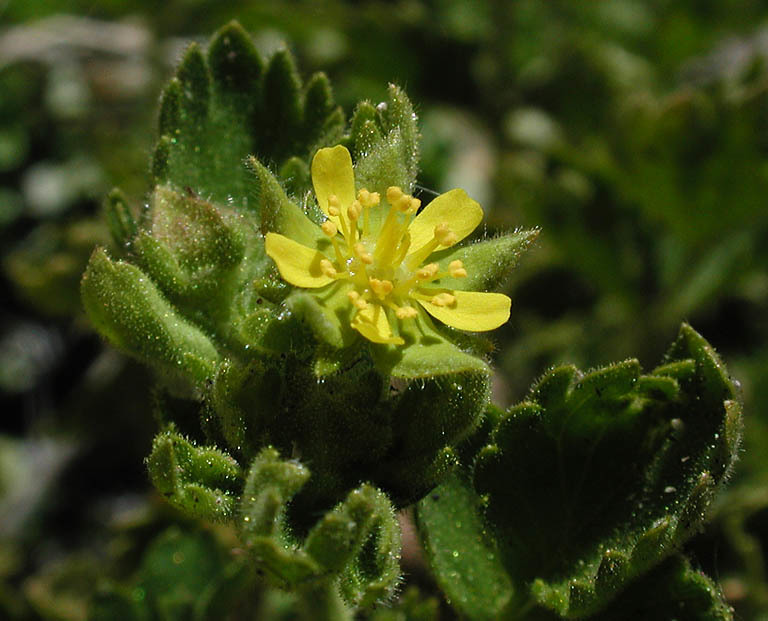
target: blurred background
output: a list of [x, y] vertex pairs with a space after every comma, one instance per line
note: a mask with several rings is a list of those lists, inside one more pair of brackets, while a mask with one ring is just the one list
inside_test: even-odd
[[[720, 582], [739, 619], [768, 619], [768, 208], [768, 5], [756, 0], [465, 1], [325, 2], [250, 1], [176, 0], [160, 3], [143, 0], [0, 0], [0, 505], [0, 618], [82, 620], [117, 606], [114, 593], [151, 611], [148, 618], [184, 618], [203, 584], [228, 564], [226, 534], [186, 523], [151, 492], [143, 464], [155, 427], [149, 377], [142, 368], [104, 346], [89, 328], [79, 303], [78, 282], [93, 246], [108, 240], [100, 209], [105, 192], [118, 185], [138, 203], [146, 197], [148, 157], [153, 143], [159, 92], [189, 41], [204, 42], [222, 24], [238, 18], [266, 55], [286, 45], [296, 54], [303, 77], [321, 69], [330, 76], [337, 100], [349, 114], [359, 99], [381, 100], [390, 81], [404, 87], [417, 107], [423, 135], [420, 185], [438, 192], [462, 186], [487, 209], [487, 232], [541, 226], [539, 240], [506, 287], [513, 300], [512, 321], [495, 333], [496, 399], [503, 407], [517, 401], [545, 368], [566, 361], [585, 369], [634, 356], [648, 369], [657, 364], [682, 321], [688, 321], [715, 346], [743, 387], [747, 431], [742, 458], [705, 531], [686, 546], [696, 565]], [[410, 578], [427, 595], [440, 596], [417, 560], [406, 558]], [[262, 610], [279, 616], [286, 602], [270, 593], [261, 595]]]

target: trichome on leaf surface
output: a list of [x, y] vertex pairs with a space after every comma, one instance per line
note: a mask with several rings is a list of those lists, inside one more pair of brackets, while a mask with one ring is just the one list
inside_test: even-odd
[[[521, 403], [503, 412], [491, 403], [488, 332], [508, 321], [511, 299], [497, 290], [539, 231], [519, 230], [492, 237], [472, 235], [482, 220], [483, 208], [458, 188], [429, 201], [417, 191], [419, 132], [413, 107], [401, 88], [390, 86], [384, 103], [360, 102], [348, 122], [322, 73], [302, 83], [290, 54], [282, 50], [265, 61], [240, 26], [230, 23], [214, 36], [206, 51], [192, 44], [163, 94], [148, 204], [137, 211], [118, 190], [107, 197], [106, 213], [114, 244], [94, 251], [82, 282], [82, 298], [92, 324], [111, 344], [155, 370], [156, 415], [161, 426], [147, 459], [150, 480], [168, 502], [191, 519], [220, 523], [231, 530], [244, 554], [209, 580], [209, 589], [191, 605], [197, 619], [225, 613], [258, 584], [294, 593], [295, 614], [308, 618], [375, 617], [383, 604], [404, 618], [431, 618], [436, 609], [401, 587], [401, 533], [396, 511], [415, 505], [417, 525], [433, 575], [457, 613], [467, 618], [658, 618], [673, 610], [677, 619], [729, 619], [731, 614], [714, 582], [693, 569], [679, 548], [703, 523], [709, 503], [729, 472], [739, 446], [741, 413], [735, 387], [713, 349], [686, 324], [660, 366], [645, 374], [634, 359], [585, 373], [568, 366], [547, 370]], [[126, 605], [135, 619], [154, 618], [159, 599]], [[105, 615], [122, 601], [118, 591], [97, 600], [95, 615]]]

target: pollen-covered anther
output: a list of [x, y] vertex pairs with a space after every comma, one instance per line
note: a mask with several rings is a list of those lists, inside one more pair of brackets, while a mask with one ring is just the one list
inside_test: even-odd
[[349, 207], [347, 211], [348, 218], [353, 222], [357, 221], [362, 211], [362, 206], [360, 202], [356, 199]]
[[445, 247], [449, 247], [455, 244], [458, 240], [457, 236], [450, 228], [447, 222], [443, 222], [435, 226], [434, 233], [434, 237], [439, 243], [441, 245]]
[[417, 212], [421, 205], [421, 200], [416, 198], [411, 197], [409, 207], [407, 211], [407, 213], [411, 214], [415, 214]]
[[456, 299], [454, 295], [445, 292], [436, 295], [432, 297], [431, 302], [433, 305], [441, 307], [445, 307], [454, 305], [456, 303]]
[[429, 280], [433, 278], [437, 273], [439, 269], [439, 265], [436, 263], [431, 263], [417, 270], [416, 275], [419, 280]]
[[340, 210], [341, 206], [339, 198], [334, 194], [328, 196], [328, 213], [332, 216], [337, 216], [340, 214]]
[[383, 299], [392, 292], [394, 286], [392, 282], [388, 280], [382, 280], [375, 278], [369, 278], [369, 284], [372, 291], [381, 299]]
[[347, 293], [348, 298], [355, 308], [359, 310], [364, 310], [368, 305], [366, 300], [361, 297], [357, 291], [351, 291]]
[[410, 306], [404, 306], [397, 309], [395, 313], [398, 319], [412, 319], [418, 317], [418, 311], [414, 308]]
[[323, 274], [329, 277], [335, 277], [338, 273], [331, 262], [325, 258], [320, 261], [320, 268]]
[[463, 265], [462, 260], [453, 260], [449, 265], [449, 273], [451, 277], [458, 278], [463, 278], [467, 276], [467, 272]]
[[402, 194], [394, 203], [390, 203], [399, 211], [405, 213], [410, 212], [412, 200], [414, 200], [412, 197], [406, 194]]
[[380, 194], [377, 192], [370, 193], [367, 189], [363, 188], [358, 193], [358, 199], [363, 208], [370, 208], [376, 206], [380, 203]]
[[322, 232], [329, 237], [333, 237], [337, 234], [338, 230], [337, 226], [332, 221], [328, 220], [321, 225]]
[[386, 197], [389, 204], [394, 206], [395, 204], [403, 195], [401, 188], [394, 186], [389, 186], [386, 191]]
[[371, 265], [373, 262], [373, 257], [366, 249], [363, 243], [357, 243], [354, 247], [355, 253], [362, 262], [367, 265]]

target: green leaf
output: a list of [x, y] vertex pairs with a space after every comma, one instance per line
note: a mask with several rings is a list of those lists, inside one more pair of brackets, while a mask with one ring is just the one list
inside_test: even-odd
[[331, 146], [324, 139], [338, 141], [339, 111], [334, 105], [330, 88], [322, 75], [311, 78], [306, 95], [314, 109], [305, 114], [304, 90], [292, 57], [287, 51], [279, 51], [267, 64], [259, 55], [246, 32], [234, 21], [221, 29], [212, 40], [206, 56], [195, 43], [186, 52], [176, 74], [163, 92], [159, 122], [159, 137], [153, 158], [152, 169], [155, 183], [169, 185], [178, 189], [188, 188], [214, 204], [231, 206], [243, 212], [258, 213], [258, 202], [250, 193], [250, 180], [244, 164], [246, 157], [253, 155], [279, 165], [290, 156], [308, 158], [318, 146]]
[[151, 454], [146, 460], [151, 480], [160, 493], [174, 506], [192, 516], [204, 519], [223, 521], [232, 518], [235, 501], [234, 493], [242, 477], [238, 463], [224, 452], [212, 447], [197, 447], [174, 431], [165, 431], [155, 437]]
[[288, 154], [296, 152], [293, 137], [302, 129], [303, 115], [303, 105], [300, 80], [292, 57], [287, 50], [280, 50], [273, 55], [267, 68], [264, 81], [264, 103], [262, 129], [259, 139], [260, 144], [273, 144], [275, 158], [279, 160]]
[[455, 472], [417, 505], [417, 519], [425, 550], [439, 584], [451, 605], [468, 618], [473, 620], [498, 619], [513, 595], [512, 583], [500, 559], [495, 539], [487, 533], [487, 527], [482, 517], [482, 504], [465, 473]]
[[290, 501], [310, 477], [309, 471], [298, 462], [281, 460], [276, 450], [267, 447], [253, 460], [241, 502], [239, 525], [242, 541], [261, 570], [273, 581], [286, 587], [306, 586], [313, 581], [321, 587], [330, 577], [337, 576], [341, 595], [352, 605], [369, 606], [390, 596], [399, 579], [400, 532], [391, 503], [383, 493], [368, 484], [350, 492], [344, 501], [328, 512], [313, 526], [303, 541], [294, 534], [287, 511]]
[[82, 280], [81, 289], [83, 303], [91, 321], [101, 335], [117, 348], [172, 376], [183, 374], [199, 385], [212, 375], [220, 356], [207, 336], [177, 313], [150, 279], [136, 267], [122, 261], [113, 262], [103, 249], [97, 249], [92, 256]]
[[131, 242], [137, 233], [138, 229], [136, 221], [124, 195], [119, 189], [113, 189], [108, 195], [104, 203], [105, 216], [114, 242], [117, 247], [120, 251], [124, 251]]
[[225, 555], [210, 532], [184, 533], [177, 527], [171, 527], [155, 539], [144, 554], [139, 573], [140, 578], [138, 587], [145, 597], [144, 606], [154, 613], [149, 617], [180, 621], [194, 618], [193, 613], [198, 602], [208, 596], [211, 585], [217, 586], [225, 569]]
[[[398, 186], [408, 193], [413, 191], [418, 170], [418, 143], [419, 135], [416, 115], [410, 102], [404, 92], [398, 86], [390, 85], [387, 94], [387, 100], [376, 107], [367, 102], [361, 103], [356, 110], [353, 117], [351, 138], [355, 165], [355, 180], [357, 188], [365, 188], [372, 192], [379, 192], [383, 197], [388, 186]], [[370, 216], [372, 229], [377, 230], [386, 214], [385, 210], [371, 210]]]
[[562, 367], [545, 374], [523, 403], [511, 409], [494, 430], [491, 444], [479, 452], [473, 477], [477, 491], [487, 498], [486, 519], [493, 528], [505, 568], [517, 590], [529, 589], [530, 600], [565, 617], [591, 615], [607, 605], [616, 594], [665, 558], [700, 527], [713, 496], [727, 476], [736, 455], [741, 429], [740, 409], [733, 384], [711, 347], [691, 327], [684, 324], [662, 367], [643, 377], [635, 360], [582, 374], [572, 367]]
[[590, 621], [613, 621], [617, 619], [631, 619], [635, 621], [653, 621], [666, 618], [673, 614], [676, 621], [731, 621], [733, 617], [733, 610], [725, 600], [719, 587], [708, 577], [701, 572], [693, 569], [687, 559], [679, 555], [674, 555], [632, 585], [604, 610], [590, 619]]

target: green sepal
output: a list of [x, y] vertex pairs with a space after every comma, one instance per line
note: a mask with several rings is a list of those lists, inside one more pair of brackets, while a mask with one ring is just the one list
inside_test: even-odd
[[712, 348], [691, 327], [684, 324], [662, 367], [643, 377], [635, 360], [581, 375], [573, 366], [551, 370], [535, 385], [526, 401], [511, 409], [494, 430], [491, 444], [479, 452], [473, 477], [477, 492], [487, 498], [486, 517], [494, 530], [505, 568], [518, 591], [526, 589], [532, 601], [565, 617], [592, 615], [608, 604], [623, 588], [658, 564], [700, 527], [713, 496], [727, 476], [736, 455], [741, 429], [740, 407], [734, 386]]
[[466, 353], [450, 342], [435, 330], [431, 321], [419, 316], [412, 324], [400, 323], [400, 335], [406, 343], [398, 346], [372, 345], [371, 348], [377, 367], [385, 374], [408, 380], [471, 372], [489, 375], [490, 369], [483, 359]]
[[216, 348], [204, 333], [177, 313], [152, 281], [138, 268], [122, 261], [113, 262], [103, 249], [96, 249], [92, 255], [81, 283], [81, 294], [86, 312], [97, 331], [119, 349], [172, 376], [183, 375], [199, 385], [212, 375], [219, 359]]
[[160, 493], [175, 507], [193, 517], [217, 521], [225, 521], [232, 518], [236, 500], [236, 492], [242, 478], [240, 468], [234, 459], [217, 448], [209, 447], [197, 447], [178, 433], [168, 430], [157, 435], [153, 442], [152, 451], [146, 462], [151, 480]]
[[121, 190], [115, 188], [108, 195], [104, 202], [104, 208], [105, 216], [113, 240], [116, 247], [120, 252], [124, 252], [137, 234], [138, 228], [132, 210], [128, 204], [127, 200]]
[[253, 190], [254, 194], [258, 195], [261, 208], [261, 230], [264, 235], [270, 232], [279, 233], [309, 247], [315, 247], [324, 237], [320, 228], [308, 218], [302, 209], [289, 199], [279, 182], [271, 172], [254, 157], [249, 157], [247, 161], [248, 167], [253, 172], [252, 183], [256, 186]]
[[519, 230], [519, 231], [470, 244], [456, 247], [432, 255], [428, 261], [439, 263], [442, 269], [447, 270], [449, 263], [455, 260], [461, 260], [467, 272], [467, 277], [461, 278], [445, 277], [439, 281], [440, 286], [452, 289], [471, 291], [480, 291], [497, 290], [518, 262], [522, 254], [528, 249], [538, 236], [539, 229]]
[[392, 507], [385, 495], [367, 484], [350, 492], [345, 500], [323, 516], [310, 530], [304, 542], [293, 536], [286, 510], [292, 498], [309, 479], [309, 471], [298, 462], [281, 460], [276, 449], [266, 448], [253, 461], [242, 498], [238, 523], [244, 545], [260, 568], [276, 584], [286, 587], [305, 585], [311, 580], [324, 581], [337, 574], [341, 594], [351, 604], [367, 606], [390, 596], [399, 579], [400, 533]]

